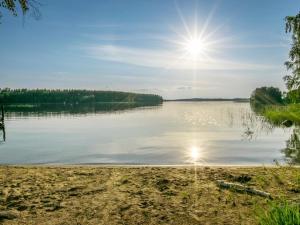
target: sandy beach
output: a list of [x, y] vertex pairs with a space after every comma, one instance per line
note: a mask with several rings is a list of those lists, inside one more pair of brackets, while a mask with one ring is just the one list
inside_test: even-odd
[[180, 225], [197, 224], [257, 224], [256, 215], [258, 209], [267, 207], [269, 199], [264, 197], [222, 188], [217, 185], [217, 180], [223, 180], [243, 185], [270, 193], [273, 199], [284, 199], [300, 202], [300, 169], [296, 167], [168, 167], [95, 166], [0, 166], [0, 223], [7, 224], [99, 224], [107, 225], [122, 224], [176, 224]]

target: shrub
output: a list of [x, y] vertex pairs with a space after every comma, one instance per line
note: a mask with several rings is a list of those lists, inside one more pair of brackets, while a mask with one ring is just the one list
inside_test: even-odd
[[285, 101], [288, 103], [300, 103], [300, 88], [298, 89], [292, 90], [286, 93], [286, 96]]
[[267, 105], [274, 105], [283, 104], [283, 100], [281, 90], [280, 92], [279, 88], [271, 87], [260, 87], [262, 88], [257, 88], [252, 92], [250, 100], [251, 105], [255, 107], [259, 107]]

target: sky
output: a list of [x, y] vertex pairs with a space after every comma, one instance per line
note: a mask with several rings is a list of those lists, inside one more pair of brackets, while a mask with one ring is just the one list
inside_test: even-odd
[[1, 8], [3, 15], [0, 26], [0, 88], [67, 88], [127, 91], [158, 94], [167, 99], [200, 97], [207, 98], [221, 97], [225, 98], [240, 97], [248, 97], [256, 87], [272, 85], [284, 89], [283, 76], [287, 74], [283, 64], [288, 58], [288, 53], [291, 42], [290, 35], [285, 34], [284, 18], [288, 15], [296, 15], [300, 9], [300, 0], [141, 0], [92, 0], [88, 1], [76, 0], [40, 0], [40, 10], [42, 17], [37, 21], [29, 15], [14, 17]]

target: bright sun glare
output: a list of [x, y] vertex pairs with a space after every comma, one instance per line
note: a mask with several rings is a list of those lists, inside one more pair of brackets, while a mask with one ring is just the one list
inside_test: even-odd
[[221, 45], [226, 38], [227, 37], [217, 38], [219, 29], [221, 29], [223, 25], [214, 26], [213, 29], [209, 29], [211, 20], [213, 17], [214, 9], [210, 11], [206, 19], [201, 22], [198, 18], [197, 12], [195, 12], [194, 18], [194, 22], [186, 21], [179, 7], [177, 7], [178, 13], [183, 25], [184, 30], [175, 31], [179, 37], [171, 42], [177, 44], [179, 52], [182, 54], [180, 58], [186, 61], [191, 61], [199, 63], [208, 61], [213, 63], [215, 56], [211, 54], [217, 53]]
[[205, 53], [206, 47], [206, 45], [204, 41], [200, 38], [196, 37], [193, 37], [185, 41], [184, 45], [183, 43], [184, 49], [188, 55], [192, 56], [192, 57], [196, 58], [200, 56]]
[[190, 153], [191, 158], [195, 163], [197, 161], [200, 155], [200, 149], [198, 147], [194, 146], [192, 148], [191, 146]]

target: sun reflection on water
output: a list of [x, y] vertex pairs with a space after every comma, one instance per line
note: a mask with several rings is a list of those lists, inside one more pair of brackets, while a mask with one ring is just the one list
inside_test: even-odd
[[198, 161], [201, 156], [201, 150], [200, 148], [196, 146], [192, 146], [190, 149], [190, 154], [191, 160], [195, 163]]

